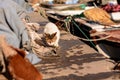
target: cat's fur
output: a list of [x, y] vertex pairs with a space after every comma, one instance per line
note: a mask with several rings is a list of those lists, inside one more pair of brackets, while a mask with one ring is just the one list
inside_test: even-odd
[[6, 62], [6, 66], [10, 74], [13, 78], [13, 79], [18, 80], [42, 80], [42, 76], [36, 68], [26, 59], [25, 58], [26, 53], [25, 52], [24, 50], [15, 48], [6, 43], [6, 42], [3, 36], [0, 36], [1, 40], [0, 38], [0, 47], [2, 50], [5, 57]]
[[59, 47], [59, 43], [60, 35], [60, 31], [56, 25], [54, 23], [50, 22], [46, 24], [44, 30], [44, 35], [46, 43], [50, 46], [57, 47]]

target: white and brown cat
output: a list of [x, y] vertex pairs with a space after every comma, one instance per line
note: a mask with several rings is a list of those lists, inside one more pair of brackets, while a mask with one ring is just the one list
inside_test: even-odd
[[60, 32], [60, 31], [56, 25], [54, 23], [50, 22], [46, 24], [44, 30], [44, 34], [45, 40], [47, 44], [47, 45], [58, 48], [59, 46]]

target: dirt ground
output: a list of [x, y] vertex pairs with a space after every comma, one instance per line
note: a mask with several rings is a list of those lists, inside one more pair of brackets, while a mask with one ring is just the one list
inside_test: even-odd
[[[60, 48], [59, 53], [61, 57], [59, 58], [48, 59], [42, 60], [40, 64], [36, 65], [35, 65], [39, 71], [43, 74], [43, 80], [120, 80], [120, 75], [119, 71], [114, 71], [110, 69], [115, 65], [109, 61], [111, 60], [105, 58], [104, 56], [97, 52], [92, 48], [87, 45], [81, 41], [76, 37], [72, 35], [71, 34], [64, 31], [61, 31], [60, 46]], [[33, 13], [37, 16], [39, 16], [39, 17], [34, 17], [33, 21], [32, 21], [33, 23], [35, 18], [36, 21], [34, 22], [37, 22], [42, 26], [44, 26], [48, 20], [40, 16], [36, 13]], [[35, 15], [31, 15], [31, 17], [33, 16]]]
[[[87, 45], [79, 40], [78, 38], [64, 31], [61, 31], [60, 45], [60, 49], [59, 51], [60, 57], [58, 58], [43, 59], [39, 64], [35, 65], [34, 66], [41, 72], [43, 76], [43, 80], [120, 80], [120, 72], [118, 71], [114, 71], [110, 69], [113, 67], [113, 63], [111, 63], [109, 59], [107, 59], [102, 55], [97, 52]], [[38, 14], [36, 13], [34, 13], [30, 16], [32, 17], [31, 22], [36, 22], [40, 24], [40, 26], [43, 26], [49, 21], [45, 19]], [[2, 75], [0, 75], [0, 80], [8, 80]]]

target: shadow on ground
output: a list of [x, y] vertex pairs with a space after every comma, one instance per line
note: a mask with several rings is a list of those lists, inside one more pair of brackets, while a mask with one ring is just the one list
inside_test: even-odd
[[[43, 79], [46, 80], [103, 80], [110, 77], [114, 75], [114, 73], [110, 72], [102, 72], [104, 73], [92, 74], [88, 74], [84, 76], [77, 76], [73, 74], [71, 74], [67, 76], [62, 76], [48, 79]], [[112, 80], [116, 80], [113, 76]]]
[[[108, 78], [112, 76], [113, 76], [114, 73], [112, 72], [99, 72], [95, 74], [91, 73], [89, 74], [88, 75], [87, 70], [85, 75], [81, 75], [84, 74], [80, 71], [84, 69], [83, 63], [84, 64], [93, 63], [99, 61], [105, 60], [105, 59], [101, 54], [97, 53], [83, 53], [83, 45], [85, 45], [85, 44], [78, 40], [73, 40], [75, 39], [66, 40], [65, 38], [61, 39], [60, 44], [61, 47], [58, 53], [59, 53], [61, 57], [58, 58], [46, 59], [41, 62], [39, 66], [37, 66], [38, 70], [42, 72], [45, 76], [47, 75], [50, 77], [43, 79], [46, 80], [100, 80]], [[87, 68], [89, 68], [88, 66]]]

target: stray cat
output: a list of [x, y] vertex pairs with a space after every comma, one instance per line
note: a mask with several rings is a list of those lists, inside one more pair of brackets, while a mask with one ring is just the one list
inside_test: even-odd
[[47, 23], [44, 29], [44, 35], [46, 43], [50, 46], [57, 47], [59, 47], [59, 43], [60, 35], [60, 31], [56, 25], [54, 23], [50, 22], [48, 23]]
[[2, 50], [5, 57], [6, 62], [6, 66], [12, 78], [16, 80], [42, 80], [42, 76], [39, 72], [34, 66], [34, 65], [31, 64], [25, 57], [26, 54], [24, 50], [15, 48], [6, 43], [5, 38], [4, 36], [0, 36], [1, 40], [0, 38], [0, 47]]

